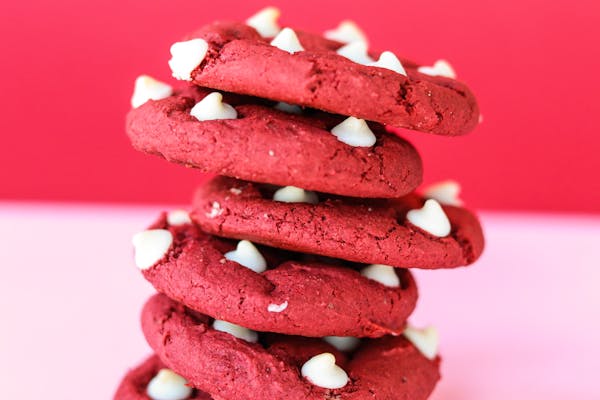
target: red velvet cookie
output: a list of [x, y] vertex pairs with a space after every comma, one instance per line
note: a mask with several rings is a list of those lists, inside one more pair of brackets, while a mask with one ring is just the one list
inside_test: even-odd
[[127, 131], [134, 147], [143, 152], [159, 155], [171, 161], [208, 172], [259, 182], [296, 186], [312, 190], [357, 197], [398, 197], [411, 191], [421, 183], [422, 167], [419, 155], [408, 142], [384, 130], [379, 124], [371, 123], [374, 145], [358, 147], [341, 142], [329, 131], [344, 118], [308, 109], [299, 115], [283, 112], [266, 103], [253, 98], [225, 94], [224, 101], [237, 110], [237, 118], [199, 121], [189, 111], [212, 91], [208, 89], [190, 86], [167, 98], [147, 103], [130, 111], [127, 120]]
[[[149, 384], [157, 375], [163, 369], [167, 368], [156, 355], [153, 355], [137, 367], [129, 371], [120, 384], [114, 396], [114, 400], [153, 400], [148, 394], [147, 389]], [[212, 400], [211, 396], [203, 392], [193, 389], [190, 395], [184, 398], [190, 400]]]
[[[220, 239], [203, 232], [193, 224], [170, 225], [164, 215], [150, 229], [136, 235], [136, 260], [150, 249], [154, 250], [157, 246], [149, 241], [140, 245], [140, 237], [153, 235], [159, 230], [173, 239], [168, 247], [162, 247], [165, 254], [152, 265], [140, 264], [144, 276], [159, 291], [201, 313], [255, 330], [316, 337], [331, 336], [379, 337], [388, 334], [399, 334], [404, 330], [406, 320], [415, 308], [417, 297], [416, 285], [408, 270], [380, 270], [379, 277], [369, 273], [374, 267], [363, 269], [363, 274], [357, 270], [360, 266], [314, 259], [310, 261], [303, 255], [262, 247], [258, 249], [251, 244], [245, 243], [236, 247], [236, 241]], [[259, 268], [246, 262], [258, 257], [264, 260]]]
[[432, 76], [419, 72], [417, 65], [406, 61], [395, 69], [360, 64], [336, 53], [344, 44], [309, 33], [297, 31], [297, 38], [290, 39], [290, 30], [281, 33], [288, 39], [280, 38], [276, 42], [292, 41], [296, 45], [289, 49], [277, 43], [282, 49], [271, 44], [271, 38], [262, 38], [255, 29], [241, 23], [217, 22], [203, 27], [191, 35], [186, 41], [175, 44], [171, 49], [173, 57], [169, 63], [175, 77], [193, 82], [198, 85], [236, 93], [246, 94], [323, 110], [334, 113], [425, 132], [451, 136], [465, 134], [478, 124], [479, 112], [476, 100], [466, 85], [456, 80], [440, 76]]
[[167, 366], [188, 379], [191, 384], [219, 399], [285, 399], [289, 400], [322, 399], [339, 399], [424, 400], [429, 396], [439, 378], [439, 357], [429, 360], [403, 336], [388, 336], [378, 339], [365, 339], [352, 354], [344, 354], [323, 340], [272, 334], [262, 335], [258, 343], [251, 343], [227, 333], [213, 329], [209, 318], [192, 312], [175, 302], [162, 295], [156, 295], [147, 302], [142, 313], [142, 327], [148, 343]]
[[[465, 209], [448, 205], [441, 207], [433, 199], [425, 202], [426, 207], [422, 210], [424, 199], [414, 194], [393, 200], [340, 198], [317, 195], [320, 201], [316, 204], [288, 203], [273, 200], [273, 188], [222, 177], [217, 177], [199, 188], [195, 195], [191, 217], [205, 232], [229, 238], [244, 239], [278, 248], [333, 257], [368, 264], [383, 264], [406, 268], [449, 268], [471, 264], [481, 255], [484, 243], [481, 227], [476, 217]], [[437, 228], [445, 223], [445, 232], [440, 233]], [[427, 228], [432, 218], [435, 226]]]

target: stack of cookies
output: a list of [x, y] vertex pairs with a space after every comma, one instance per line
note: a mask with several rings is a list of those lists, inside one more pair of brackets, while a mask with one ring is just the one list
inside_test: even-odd
[[268, 7], [243, 23], [218, 22], [205, 26], [172, 47], [169, 65], [175, 78], [189, 82], [176, 88], [146, 76], [138, 77], [127, 122], [128, 134], [135, 149], [218, 176], [196, 190], [190, 211], [178, 210], [162, 214], [152, 226], [134, 236], [135, 263], [159, 293], [147, 301], [142, 313], [142, 329], [155, 354], [126, 375], [114, 399], [182, 400], [187, 399], [427, 399], [440, 377], [436, 330], [430, 328], [419, 330], [406, 324], [417, 302], [417, 286], [408, 268], [450, 268], [472, 264], [483, 251], [483, 236], [477, 217], [460, 206], [457, 183], [448, 181], [417, 192], [422, 179], [421, 159], [413, 146], [386, 127], [397, 127], [446, 136], [463, 135], [477, 126], [479, 115], [476, 100], [464, 84], [456, 80], [451, 66], [443, 60], [432, 66], [420, 66], [389, 51], [372, 52], [363, 32], [349, 20], [322, 35], [279, 27], [279, 10]]

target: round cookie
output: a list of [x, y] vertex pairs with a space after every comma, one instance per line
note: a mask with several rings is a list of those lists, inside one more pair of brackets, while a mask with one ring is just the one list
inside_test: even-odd
[[[115, 400], [152, 400], [147, 393], [147, 388], [149, 383], [157, 374], [162, 369], [166, 367], [155, 354], [146, 360], [140, 365], [128, 372], [121, 382], [113, 398]], [[184, 398], [188, 400], [212, 400], [211, 396], [199, 390], [193, 390], [190, 396]]]
[[[205, 232], [228, 238], [244, 239], [278, 248], [315, 254], [368, 264], [383, 264], [406, 268], [450, 268], [471, 264], [480, 256], [484, 245], [483, 233], [476, 217], [464, 208], [445, 205], [430, 213], [428, 209], [420, 210], [425, 199], [415, 194], [392, 200], [376, 199], [360, 199], [328, 197], [321, 193], [318, 204], [288, 203], [273, 200], [273, 189], [263, 185], [221, 177], [217, 177], [199, 188], [194, 197], [191, 217]], [[444, 219], [449, 234], [440, 237], [410, 222], [408, 218], [409, 210], [425, 214], [421, 226], [427, 227], [427, 218]], [[433, 199], [424, 204], [431, 205]]]
[[[259, 343], [251, 343], [212, 328], [208, 317], [196, 314], [163, 295], [156, 295], [147, 302], [142, 313], [142, 327], [147, 341], [164, 363], [170, 368], [188, 379], [193, 386], [201, 389], [217, 398], [232, 399], [250, 398], [299, 400], [333, 398], [341, 400], [363, 400], [369, 398], [385, 400], [400, 399], [423, 400], [429, 396], [439, 379], [440, 358], [428, 359], [403, 336], [388, 336], [378, 339], [365, 339], [352, 354], [343, 354], [323, 340], [271, 334], [261, 336]], [[305, 368], [308, 360], [315, 355], [330, 353], [339, 369], [347, 376], [346, 384], [337, 389], [326, 389], [314, 384]], [[328, 369], [321, 371], [324, 376], [332, 372]]]
[[393, 198], [401, 196], [413, 190], [421, 183], [422, 175], [421, 159], [413, 146], [404, 140], [387, 132], [379, 124], [371, 124], [374, 146], [353, 146], [340, 141], [330, 131], [344, 118], [312, 110], [305, 110], [302, 115], [286, 113], [254, 98], [224, 94], [224, 101], [237, 110], [237, 118], [200, 121], [190, 114], [191, 108], [212, 92], [208, 89], [190, 86], [177, 91], [174, 95], [158, 101], [151, 101], [131, 110], [127, 118], [127, 131], [134, 147], [143, 152], [159, 155], [170, 161], [197, 168], [203, 171], [259, 182], [298, 187], [348, 196]]
[[[174, 226], [169, 224], [167, 216], [163, 215], [146, 233], [160, 230], [172, 236], [170, 247], [163, 247], [164, 253], [152, 266], [142, 265], [143, 276], [160, 292], [201, 313], [258, 331], [315, 337], [330, 336], [378, 337], [388, 334], [399, 334], [403, 332], [406, 320], [415, 308], [418, 294], [415, 281], [407, 270], [389, 268], [392, 280], [370, 275], [365, 276], [355, 269], [359, 266], [334, 260], [326, 261], [264, 247], [257, 249], [250, 245], [250, 255], [234, 241], [222, 239], [202, 232], [197, 226], [189, 223]], [[263, 256], [267, 264], [270, 268], [262, 271], [242, 265], [249, 259]], [[138, 244], [136, 248], [136, 259], [147, 250]]]
[[[260, 36], [255, 29], [242, 23], [216, 22], [201, 28], [189, 36], [186, 41], [174, 45], [171, 50], [173, 57], [169, 63], [176, 78], [189, 80], [200, 86], [276, 100], [400, 127], [448, 136], [462, 135], [472, 130], [478, 123], [479, 111], [476, 99], [464, 83], [441, 76], [433, 76], [421, 73], [417, 65], [406, 61], [396, 69], [405, 70], [406, 75], [387, 68], [360, 64], [336, 53], [344, 44], [320, 36], [300, 31], [295, 32], [300, 45], [294, 49], [282, 49], [270, 44], [271, 39]], [[381, 54], [370, 54], [377, 57]]]

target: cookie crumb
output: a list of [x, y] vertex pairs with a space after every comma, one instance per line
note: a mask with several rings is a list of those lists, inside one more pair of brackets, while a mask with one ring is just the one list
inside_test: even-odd
[[212, 204], [211, 209], [211, 211], [205, 214], [208, 218], [212, 218], [211, 219], [221, 215], [223, 212], [223, 210], [219, 202], [214, 201]]
[[267, 308], [268, 312], [279, 313], [285, 310], [288, 306], [288, 302], [286, 301], [280, 304], [269, 304]]

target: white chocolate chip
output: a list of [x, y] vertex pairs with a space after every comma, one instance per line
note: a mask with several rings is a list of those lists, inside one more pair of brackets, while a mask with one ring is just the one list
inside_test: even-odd
[[364, 268], [360, 271], [362, 275], [369, 279], [376, 281], [388, 287], [400, 287], [400, 280], [395, 271], [394, 267], [386, 265], [378, 264], [373, 264]]
[[287, 103], [283, 102], [279, 102], [273, 107], [276, 109], [287, 113], [299, 115], [303, 112], [301, 107], [297, 105]]
[[292, 54], [296, 52], [305, 51], [301, 44], [296, 34], [291, 28], [285, 28], [271, 41], [271, 45], [280, 49], [288, 52]]
[[191, 81], [192, 79], [191, 74], [203, 61], [208, 51], [208, 44], [205, 40], [197, 38], [187, 41], [174, 43], [171, 47], [170, 50], [172, 57], [168, 63], [171, 69], [174, 78], [181, 80]]
[[246, 24], [254, 28], [262, 37], [267, 38], [274, 37], [279, 33], [281, 29], [278, 23], [279, 18], [281, 13], [279, 9], [275, 7], [266, 7], [246, 20]]
[[464, 204], [463, 203], [459, 196], [461, 189], [460, 185], [458, 182], [451, 180], [446, 180], [429, 186], [425, 189], [423, 193], [424, 197], [438, 201], [441, 204], [456, 206], [460, 206]]
[[360, 343], [360, 339], [353, 337], [329, 336], [327, 336], [322, 339], [330, 344], [340, 351], [345, 352], [350, 352], [354, 350]]
[[404, 336], [426, 357], [432, 361], [437, 356], [439, 344], [439, 335], [437, 330], [431, 326], [424, 329], [419, 329], [409, 326], [404, 331]]
[[166, 255], [172, 244], [173, 240], [173, 236], [168, 230], [160, 229], [152, 229], [137, 233], [133, 236], [132, 241], [135, 253], [135, 262], [137, 267], [143, 270], [149, 269]]
[[376, 142], [376, 137], [368, 126], [365, 120], [353, 117], [349, 117], [339, 124], [332, 128], [331, 133], [340, 141], [354, 147], [372, 147]]
[[285, 310], [288, 306], [288, 302], [286, 301], [280, 304], [269, 304], [267, 308], [268, 312], [279, 313]]
[[258, 336], [257, 332], [235, 324], [226, 321], [220, 320], [214, 320], [213, 325], [213, 329], [223, 332], [228, 333], [240, 339], [244, 340], [248, 342], [255, 343], [258, 341]]
[[395, 54], [389, 51], [384, 51], [380, 56], [378, 61], [372, 63], [368, 65], [371, 66], [384, 68], [398, 73], [402, 75], [407, 76], [406, 72], [400, 61]]
[[366, 42], [362, 41], [356, 41], [345, 45], [341, 47], [336, 51], [338, 55], [342, 56], [354, 62], [359, 64], [366, 65], [370, 64], [374, 61], [368, 54], [368, 46]]
[[367, 38], [363, 31], [359, 28], [357, 24], [349, 20], [345, 20], [340, 23], [336, 29], [329, 30], [324, 33], [324, 37], [328, 39], [337, 41], [343, 43], [349, 43], [359, 41], [368, 42]]
[[233, 187], [228, 191], [233, 194], [237, 196], [241, 194], [242, 192], [242, 190], [238, 188]]
[[275, 154], [273, 150], [269, 150], [268, 152], [269, 156], [273, 157]]
[[316, 204], [319, 202], [317, 194], [314, 192], [305, 190], [297, 187], [291, 186], [286, 186], [279, 189], [274, 193], [273, 198], [274, 201], [289, 203], [303, 203]]
[[206, 213], [205, 214], [207, 218], [215, 218], [223, 213], [223, 209], [221, 207], [219, 202], [214, 201], [211, 206], [211, 208], [210, 212]]
[[328, 389], [338, 389], [343, 387], [348, 383], [349, 379], [347, 373], [341, 368], [335, 364], [336, 359], [334, 355], [330, 353], [322, 353], [311, 358], [302, 366], [301, 371], [302, 376], [308, 379], [313, 384], [320, 387]]
[[447, 61], [443, 60], [437, 60], [433, 66], [422, 66], [417, 69], [420, 73], [432, 76], [439, 76], [446, 77], [452, 79], [456, 79], [456, 74], [453, 68]]
[[149, 398], [153, 400], [186, 400], [192, 393], [193, 389], [187, 385], [187, 380], [169, 369], [163, 368], [151, 379], [147, 386], [146, 391]]
[[231, 105], [224, 103], [222, 94], [218, 92], [212, 92], [195, 105], [190, 111], [190, 114], [200, 121], [232, 119], [237, 119], [237, 111]]
[[189, 215], [187, 211], [183, 210], [172, 210], [174, 211], [170, 211], [167, 215], [167, 223], [172, 226], [179, 226], [189, 224], [192, 222]]
[[149, 100], [160, 100], [168, 97], [172, 95], [173, 91], [172, 87], [147, 75], [141, 75], [136, 79], [134, 87], [134, 92], [131, 99], [131, 104], [133, 108], [137, 108], [145, 103]]
[[416, 209], [408, 211], [407, 216], [407, 220], [414, 225], [426, 231], [435, 236], [442, 237], [448, 236], [451, 231], [451, 225], [449, 220], [439, 203], [433, 199], [428, 199], [421, 209]]
[[254, 245], [253, 243], [247, 240], [241, 240], [237, 245], [236, 250], [231, 251], [224, 254], [225, 258], [231, 261], [233, 261], [258, 273], [262, 273], [267, 269], [267, 265], [266, 261], [262, 255]]

